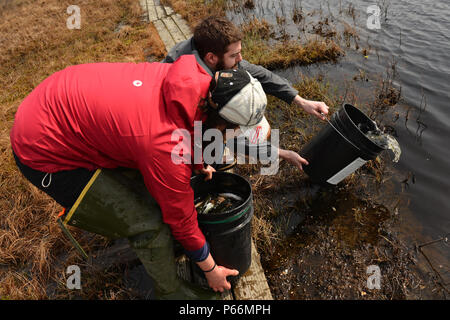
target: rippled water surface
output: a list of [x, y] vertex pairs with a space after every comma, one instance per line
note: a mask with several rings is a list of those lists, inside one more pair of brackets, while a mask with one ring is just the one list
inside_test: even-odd
[[[305, 13], [319, 11], [325, 16], [330, 15], [338, 21], [346, 21], [357, 29], [360, 38], [359, 47], [370, 47], [367, 59], [353, 48], [346, 50], [346, 56], [336, 65], [326, 64], [303, 68], [276, 71], [293, 82], [299, 81], [298, 73], [310, 74], [325, 73], [332, 85], [342, 86], [343, 79], [351, 80], [354, 75], [362, 70], [371, 79], [372, 74], [382, 74], [395, 60], [397, 76], [394, 84], [401, 86], [402, 100], [399, 107], [404, 116], [395, 123], [395, 128], [402, 151], [402, 157], [395, 167], [405, 180], [409, 177], [404, 193], [410, 198], [409, 208], [420, 223], [424, 234], [434, 238], [450, 232], [450, 203], [448, 199], [450, 192], [450, 18], [450, 1], [379, 1], [381, 29], [372, 31], [367, 28], [367, 7], [377, 2], [364, 0], [352, 1], [338, 1], [288, 0], [280, 1], [264, 0], [255, 2], [255, 8], [238, 14], [230, 12], [229, 16], [234, 22], [239, 23], [253, 16], [265, 19], [273, 24], [277, 24], [277, 16], [286, 18], [286, 29], [292, 37], [302, 36], [301, 27], [292, 21], [292, 12], [300, 7]], [[354, 8], [354, 20], [348, 12], [349, 6]]]

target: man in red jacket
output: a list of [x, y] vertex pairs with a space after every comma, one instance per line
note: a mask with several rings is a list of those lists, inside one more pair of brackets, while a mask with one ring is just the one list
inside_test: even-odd
[[[100, 63], [71, 66], [48, 77], [30, 93], [18, 108], [10, 137], [16, 163], [24, 176], [36, 186], [51, 196], [66, 209], [62, 218], [65, 223], [112, 238], [127, 237], [148, 272], [154, 278], [158, 298], [205, 298], [204, 293], [177, 279], [173, 259], [171, 235], [183, 246], [187, 254], [203, 270], [211, 288], [220, 292], [231, 288], [226, 276], [235, 276], [238, 272], [215, 264], [204, 236], [198, 226], [190, 180], [193, 171], [211, 176], [213, 169], [200, 163], [173, 163], [171, 154], [179, 141], [172, 140], [172, 133], [181, 127], [194, 136], [194, 121], [205, 121], [207, 116], [204, 107], [208, 98], [217, 109], [210, 108], [208, 112], [221, 120], [212, 125], [223, 130], [245, 124], [257, 124], [261, 119], [267, 101], [259, 83], [247, 79], [244, 71], [235, 71], [236, 82], [227, 82], [223, 88], [216, 87], [218, 97], [215, 104], [210, 98], [211, 77], [196, 61], [193, 55], [185, 55], [172, 64], [154, 63]], [[228, 102], [238, 94], [251, 96], [253, 112], [247, 110], [230, 121], [223, 117], [228, 107], [239, 114], [239, 108], [246, 108], [241, 101]], [[188, 157], [194, 158], [192, 149]], [[115, 168], [132, 168], [136, 171]], [[240, 87], [235, 86], [241, 81]]]

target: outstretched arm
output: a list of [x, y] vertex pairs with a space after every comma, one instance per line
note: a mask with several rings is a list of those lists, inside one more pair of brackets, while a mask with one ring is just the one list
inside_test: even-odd
[[298, 95], [298, 91], [294, 88], [291, 85], [287, 80], [281, 77], [261, 66], [252, 64], [245, 60], [242, 60], [239, 65], [241, 67], [247, 71], [260, 82], [265, 92], [282, 100], [289, 104], [293, 103], [297, 106], [303, 108], [308, 113], [315, 116], [321, 120], [325, 120], [325, 117], [321, 115], [321, 112], [327, 115], [329, 107], [324, 102], [308, 100], [303, 98]]
[[[321, 120], [325, 120], [325, 115], [329, 114], [328, 113], [329, 108], [324, 102], [308, 100], [304, 99], [297, 95], [294, 99], [293, 101], [297, 106], [301, 107], [308, 113], [315, 116]], [[323, 113], [324, 115], [320, 114]]]
[[252, 64], [245, 60], [241, 60], [238, 66], [247, 71], [255, 78], [260, 82], [266, 94], [272, 95], [284, 101], [290, 105], [294, 99], [298, 95], [298, 91], [290, 85], [288, 81], [265, 68], [261, 66]]
[[290, 150], [280, 149], [279, 150], [279, 157], [285, 160], [291, 164], [297, 167], [301, 170], [303, 170], [302, 164], [303, 165], [309, 165], [308, 161], [295, 152]]

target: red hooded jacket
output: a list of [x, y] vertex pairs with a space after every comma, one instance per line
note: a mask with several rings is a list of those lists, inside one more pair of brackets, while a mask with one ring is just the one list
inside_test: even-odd
[[174, 164], [170, 154], [179, 141], [172, 141], [172, 132], [177, 129], [187, 129], [193, 136], [194, 120], [204, 120], [204, 116], [198, 107], [199, 103], [208, 93], [211, 77], [196, 61], [193, 55], [185, 55], [172, 64], [156, 63], [99, 63], [71, 66], [50, 76], [34, 89], [19, 106], [10, 136], [13, 150], [22, 162], [33, 169], [45, 172], [54, 172], [82, 167], [88, 169], [124, 167], [140, 169], [148, 189], [161, 207], [164, 222], [169, 225], [175, 238], [189, 251], [199, 250], [205, 246], [205, 238], [198, 226], [193, 194], [190, 184], [193, 164]]

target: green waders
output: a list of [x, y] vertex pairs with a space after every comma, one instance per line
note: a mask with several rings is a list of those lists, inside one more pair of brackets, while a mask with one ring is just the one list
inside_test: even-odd
[[207, 290], [178, 278], [173, 247], [173, 239], [168, 225], [163, 223], [160, 209], [156, 201], [152, 198], [147, 190], [140, 172], [136, 170], [124, 169], [98, 169], [80, 195], [76, 202], [63, 217], [63, 224], [70, 225], [113, 239], [126, 237], [150, 276], [154, 280], [156, 297], [160, 299], [217, 299], [218, 295], [211, 290]]

